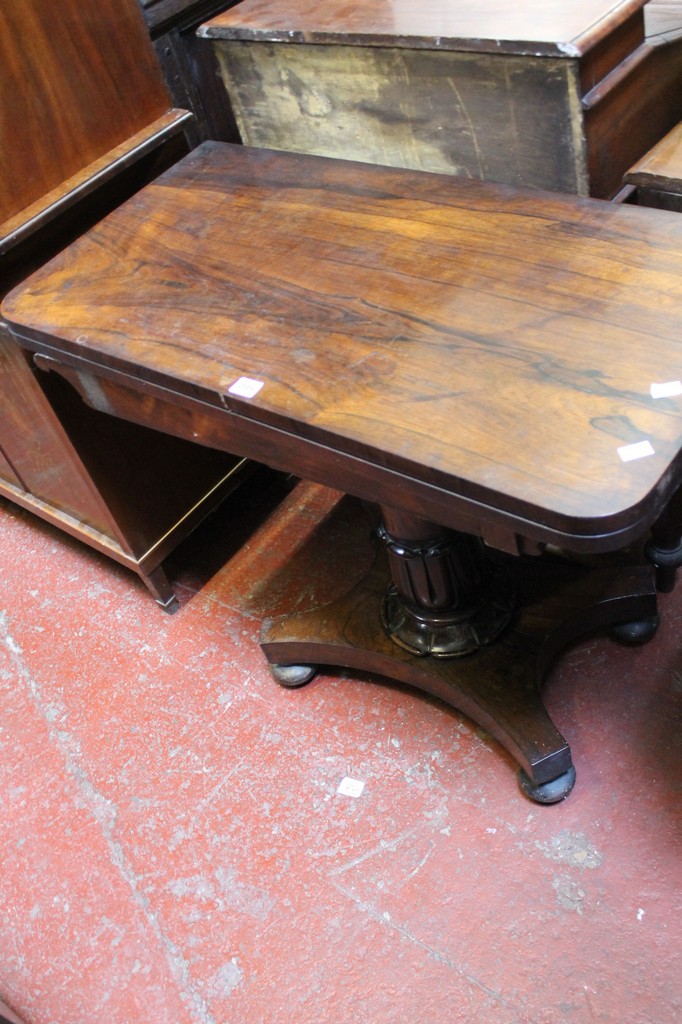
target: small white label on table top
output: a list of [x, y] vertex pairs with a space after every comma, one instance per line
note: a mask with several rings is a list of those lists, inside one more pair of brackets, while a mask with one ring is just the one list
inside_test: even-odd
[[365, 784], [363, 781], [355, 780], [346, 776], [338, 786], [337, 793], [341, 795], [344, 795], [356, 798], [362, 794]]
[[623, 462], [628, 462], [656, 454], [649, 440], [642, 441], [617, 448], [619, 456]]
[[228, 392], [241, 397], [250, 398], [254, 397], [261, 389], [265, 382], [242, 376], [238, 379], [228, 388]]
[[682, 382], [678, 380], [661, 383], [652, 383], [650, 387], [650, 394], [653, 399], [656, 399], [682, 395]]

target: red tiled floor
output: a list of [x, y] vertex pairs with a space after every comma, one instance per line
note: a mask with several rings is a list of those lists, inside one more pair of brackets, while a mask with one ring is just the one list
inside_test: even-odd
[[[182, 607], [173, 617], [161, 612], [136, 577], [8, 504], [0, 504], [0, 864], [0, 994], [32, 1024], [317, 1024], [470, 1023], [481, 1024], [667, 1024], [682, 1019], [680, 943], [680, 757], [677, 743], [682, 684], [682, 590], [662, 598], [663, 622], [658, 636], [644, 649], [627, 650], [602, 637], [586, 641], [564, 656], [547, 685], [547, 706], [572, 747], [578, 770], [577, 788], [564, 804], [543, 808], [531, 803], [517, 789], [513, 761], [488, 736], [448, 708], [403, 688], [345, 673], [320, 676], [301, 691], [283, 690], [272, 681], [257, 642], [263, 616], [325, 600], [348, 586], [369, 558], [369, 520], [355, 504], [309, 483], [287, 488], [257, 479], [239, 509], [228, 503], [171, 558], [170, 570]], [[345, 775], [366, 783], [359, 799], [336, 793]]]

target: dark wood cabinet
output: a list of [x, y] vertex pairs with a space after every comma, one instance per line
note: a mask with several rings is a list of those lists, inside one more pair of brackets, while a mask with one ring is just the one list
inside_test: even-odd
[[208, 139], [238, 142], [238, 132], [230, 104], [226, 100], [220, 77], [217, 60], [212, 49], [196, 38], [196, 29], [203, 21], [233, 6], [238, 0], [139, 0], [162, 71], [175, 104], [193, 112], [195, 118], [186, 130], [192, 144]]
[[0, 474], [7, 485], [17, 489], [10, 495], [27, 505], [31, 504], [21, 500], [24, 495], [54, 510], [54, 515], [80, 524], [83, 529], [107, 538], [106, 543], [114, 543], [113, 531], [105, 510], [99, 502], [81, 462], [54, 410], [42, 390], [24, 352], [13, 343], [6, 330], [0, 337], [0, 392], [3, 398], [3, 413], [0, 439], [5, 457], [4, 471], [0, 466]]
[[[183, 130], [191, 115], [173, 107], [136, 0], [99, 0], [96, 16], [86, 17], [78, 0], [3, 0], [0, 12], [0, 147], [3, 157], [0, 172], [0, 296], [188, 150]], [[248, 468], [243, 460], [129, 424], [88, 408], [74, 389], [47, 368], [37, 369], [0, 320], [0, 494], [136, 571], [162, 605], [172, 607], [175, 599], [161, 564], [170, 551], [239, 481]]]
[[643, 0], [580, 0], [569, 5], [536, 0], [521, 4], [439, 0], [371, 0], [359, 5], [338, 4], [330, 0], [246, 0], [202, 26], [201, 35], [213, 41], [242, 138], [246, 144], [438, 172], [610, 198], [620, 189], [623, 172], [682, 117], [682, 41], [671, 41], [667, 32], [647, 38]]
[[161, 564], [175, 546], [212, 508], [236, 486], [250, 467], [243, 460], [172, 438], [151, 429], [131, 425], [88, 407], [77, 393], [56, 374], [36, 371], [26, 354], [9, 337], [0, 337], [0, 391], [3, 413], [0, 429], [0, 494], [138, 573], [162, 607], [174, 608], [175, 596]]

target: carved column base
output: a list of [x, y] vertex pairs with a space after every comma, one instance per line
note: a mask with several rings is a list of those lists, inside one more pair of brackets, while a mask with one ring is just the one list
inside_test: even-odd
[[479, 606], [460, 614], [436, 613], [425, 614], [418, 609], [408, 606], [401, 599], [395, 586], [390, 585], [382, 605], [382, 624], [393, 641], [406, 650], [416, 655], [447, 659], [461, 657], [475, 653], [482, 647], [491, 643], [510, 623], [514, 607], [513, 591], [509, 586], [484, 600]]
[[384, 522], [376, 532], [387, 552], [392, 579], [382, 606], [382, 622], [389, 637], [397, 644], [414, 655], [441, 658], [458, 658], [472, 654], [493, 641], [510, 622], [513, 610], [513, 591], [503, 573], [490, 562], [482, 543], [478, 538], [455, 531], [448, 531], [438, 525], [394, 509], [383, 508]]

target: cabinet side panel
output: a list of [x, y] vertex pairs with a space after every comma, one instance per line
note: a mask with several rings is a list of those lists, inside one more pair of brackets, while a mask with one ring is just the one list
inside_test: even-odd
[[0, 222], [8, 220], [168, 111], [170, 100], [140, 11], [135, 0], [100, 0], [95, 4], [84, 4], [79, 0], [2, 0], [0, 11], [0, 150], [3, 159]]
[[24, 354], [8, 336], [0, 324], [0, 400], [2, 411], [0, 422], [0, 447], [14, 471], [11, 483], [19, 483], [28, 492], [110, 537], [117, 539], [99, 502], [87, 482], [82, 465], [36, 380]]
[[383, 48], [216, 41], [224, 81], [245, 144], [467, 176], [473, 178], [573, 192], [579, 189], [570, 101], [569, 60]]
[[0, 449], [0, 479], [8, 482], [15, 486], [22, 486], [21, 482], [16, 474], [14, 470], [1, 448]]

